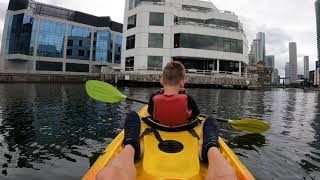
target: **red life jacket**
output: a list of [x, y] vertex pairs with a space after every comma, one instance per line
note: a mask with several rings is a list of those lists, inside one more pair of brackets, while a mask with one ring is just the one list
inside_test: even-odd
[[188, 109], [188, 97], [186, 94], [182, 94], [168, 95], [161, 94], [153, 97], [154, 105], [153, 114], [153, 118], [161, 124], [167, 126], [178, 126], [186, 124], [190, 121], [187, 120], [192, 116], [192, 111]]

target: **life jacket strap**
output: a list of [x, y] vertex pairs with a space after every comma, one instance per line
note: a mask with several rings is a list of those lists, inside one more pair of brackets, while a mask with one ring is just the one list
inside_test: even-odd
[[200, 140], [200, 137], [197, 132], [193, 129], [189, 129], [188, 131], [191, 135], [199, 140]]
[[160, 134], [157, 130], [150, 127], [146, 129], [145, 129], [143, 133], [141, 134], [140, 139], [140, 140], [145, 136], [151, 133], [152, 133], [154, 134], [156, 138], [159, 142], [160, 143], [164, 142], [164, 140], [162, 139]]

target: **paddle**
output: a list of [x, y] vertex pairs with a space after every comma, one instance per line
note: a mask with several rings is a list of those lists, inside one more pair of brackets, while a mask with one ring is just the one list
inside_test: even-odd
[[[116, 103], [122, 101], [120, 100], [125, 100], [132, 101], [144, 104], [148, 104], [148, 102], [137, 100], [133, 98], [128, 97], [120, 92], [118, 89], [111, 85], [107, 83], [100, 81], [95, 80], [91, 80], [86, 82], [86, 90], [89, 96], [94, 99], [98, 101], [109, 103]], [[239, 131], [245, 132], [248, 133], [261, 133], [265, 132], [270, 129], [270, 125], [264, 121], [256, 119], [250, 119], [230, 120], [219, 118], [215, 118], [217, 119], [217, 121], [229, 123], [232, 127], [233, 128]]]

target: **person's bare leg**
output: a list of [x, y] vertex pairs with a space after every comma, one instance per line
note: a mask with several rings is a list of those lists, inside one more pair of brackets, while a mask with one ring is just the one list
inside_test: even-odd
[[224, 158], [218, 149], [219, 148], [213, 147], [209, 149], [208, 154], [208, 160], [209, 164], [208, 169], [206, 180], [237, 180], [237, 177], [234, 170], [228, 163]]
[[136, 178], [136, 169], [134, 163], [135, 150], [134, 149], [131, 145], [127, 145], [121, 152], [121, 153], [114, 158], [108, 165], [97, 174], [96, 179], [97, 180], [135, 180]]

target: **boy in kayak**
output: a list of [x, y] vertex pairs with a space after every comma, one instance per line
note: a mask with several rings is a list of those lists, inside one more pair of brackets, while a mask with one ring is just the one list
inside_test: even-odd
[[[184, 90], [185, 78], [185, 68], [180, 62], [170, 61], [164, 69], [160, 83], [164, 88], [150, 97], [148, 111], [154, 120], [159, 123], [166, 126], [173, 127], [187, 124], [201, 114], [195, 102], [192, 97], [186, 94]], [[141, 155], [140, 140], [141, 120], [136, 112], [130, 112], [125, 120], [124, 131], [124, 140], [123, 142], [124, 150], [108, 164], [106, 168], [99, 172], [96, 179], [99, 180], [115, 179], [126, 180], [136, 179], [136, 171], [134, 161], [139, 159]], [[213, 117], [208, 117], [203, 124], [203, 143], [200, 152], [200, 159], [205, 162], [208, 162], [208, 173], [206, 179], [211, 180], [221, 179], [228, 180], [233, 180], [237, 179], [234, 171], [230, 165], [226, 161], [218, 149], [218, 145], [219, 131], [217, 122]]]
[[184, 89], [185, 79], [185, 68], [181, 63], [176, 61], [171, 61], [164, 69], [163, 74], [160, 82], [163, 87], [161, 90], [153, 94], [150, 98], [148, 106], [148, 112], [152, 117], [153, 120], [162, 125], [170, 127], [179, 126], [189, 123], [197, 118], [200, 114], [198, 107], [192, 97], [187, 94]]

